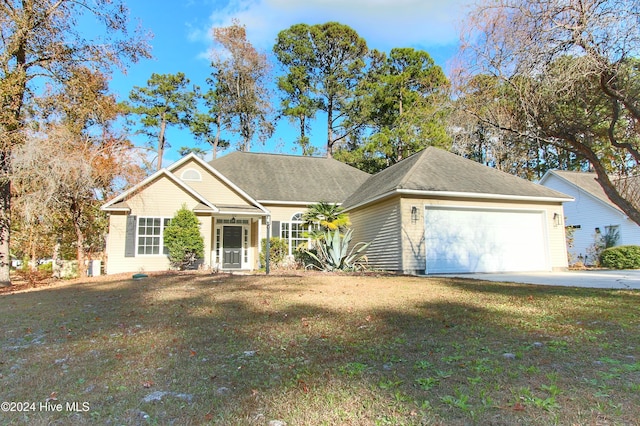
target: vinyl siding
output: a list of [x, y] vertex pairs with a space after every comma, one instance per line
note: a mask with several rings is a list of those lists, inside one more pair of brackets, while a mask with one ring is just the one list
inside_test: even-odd
[[[403, 272], [413, 274], [420, 274], [424, 273], [426, 263], [424, 221], [424, 200], [407, 198], [402, 198], [400, 203], [401, 209], [401, 228], [402, 242]], [[411, 208], [416, 207], [416, 218], [412, 219]]]
[[[595, 242], [595, 229], [599, 228], [604, 234], [606, 226], [618, 225], [620, 237], [617, 245], [640, 245], [640, 227], [619, 211], [562, 179], [550, 173], [543, 185], [574, 197], [575, 201], [564, 203], [564, 216], [566, 217], [565, 226], [581, 226], [573, 231], [573, 247], [569, 248], [570, 263], [578, 262], [580, 256], [584, 257], [588, 255], [590, 246]], [[594, 259], [589, 258], [586, 263], [592, 263]]]
[[371, 268], [393, 271], [403, 271], [402, 258], [402, 243], [400, 221], [400, 198], [394, 198], [348, 212], [354, 230], [353, 237], [353, 242], [369, 242], [370, 244], [366, 251], [368, 262]]
[[[187, 208], [192, 209], [199, 203], [195, 199], [167, 177], [161, 177], [134, 195], [126, 201], [131, 210], [130, 214], [138, 217], [173, 217], [176, 211], [186, 204]], [[107, 254], [106, 273], [111, 274], [126, 272], [143, 272], [167, 270], [170, 266], [166, 255], [150, 255], [130, 257], [125, 257], [125, 246], [127, 213], [113, 212], [110, 213], [109, 234], [107, 242]], [[211, 252], [211, 216], [197, 216], [201, 224], [201, 231], [205, 244], [205, 264], [209, 264], [209, 258], [206, 254]]]
[[201, 174], [202, 181], [192, 180], [183, 180], [189, 186], [195, 190], [199, 194], [214, 204], [229, 205], [250, 205], [247, 201], [233, 189], [195, 161], [191, 160], [186, 162], [171, 172], [179, 178], [182, 179], [183, 173], [190, 169], [196, 170]]

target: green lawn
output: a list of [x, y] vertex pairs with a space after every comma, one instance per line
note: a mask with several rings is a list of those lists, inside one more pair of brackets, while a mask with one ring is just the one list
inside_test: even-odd
[[494, 425], [532, 424], [589, 425], [637, 424], [640, 417], [640, 292], [584, 289], [493, 283], [454, 279], [378, 276], [345, 276], [316, 274], [280, 276], [245, 276], [182, 274], [153, 275], [137, 282], [128, 276], [69, 283], [18, 293], [0, 295], [0, 400], [23, 412], [0, 412], [0, 424], [220, 424], [265, 425], [272, 420], [282, 420], [288, 425], [373, 425], [377, 424]]

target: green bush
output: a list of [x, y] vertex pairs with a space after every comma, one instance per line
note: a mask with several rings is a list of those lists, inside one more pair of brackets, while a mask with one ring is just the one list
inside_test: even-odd
[[615, 269], [636, 269], [640, 268], [640, 246], [630, 245], [622, 246], [611, 247], [604, 250], [603, 251], [600, 256], [600, 262], [603, 267]]
[[307, 269], [312, 267], [317, 269], [321, 269], [321, 265], [317, 259], [317, 249], [312, 249], [308, 250], [305, 248], [297, 248], [294, 252], [294, 257], [297, 264], [303, 268]]
[[[287, 241], [284, 239], [276, 237], [270, 237], [270, 265], [276, 267], [283, 262], [288, 253]], [[266, 251], [266, 238], [261, 241], [260, 263], [264, 267], [266, 263], [266, 259], [265, 255]]]
[[204, 254], [204, 243], [203, 238], [200, 232], [200, 224], [196, 215], [184, 205], [177, 212], [169, 224], [164, 230], [164, 243], [169, 252], [168, 257], [171, 265], [183, 270], [192, 266], [199, 259], [203, 258]]
[[49, 262], [45, 263], [38, 265], [37, 269], [41, 272], [51, 274], [53, 273], [53, 262]]

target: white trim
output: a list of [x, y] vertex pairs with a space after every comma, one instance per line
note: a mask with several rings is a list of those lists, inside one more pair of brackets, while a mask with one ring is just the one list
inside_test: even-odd
[[[164, 253], [164, 230], [165, 226], [164, 223], [166, 219], [170, 220], [174, 217], [166, 216], [137, 216], [136, 219], [135, 246], [135, 253], [134, 257], [167, 257], [167, 254]], [[160, 219], [160, 232], [159, 236], [160, 240], [160, 249], [158, 254], [139, 254], [139, 245], [140, 233], [139, 235], [140, 221], [142, 219]], [[144, 234], [143, 238], [153, 237], [153, 235]]]
[[522, 196], [501, 194], [479, 193], [458, 192], [448, 191], [431, 191], [403, 189], [395, 189], [371, 199], [367, 200], [345, 209], [346, 212], [377, 202], [396, 195], [413, 195], [427, 197], [464, 198], [490, 200], [513, 201], [551, 202], [558, 202], [560, 203], [573, 200], [572, 197], [567, 196], [567, 198], [551, 197]]
[[[252, 238], [252, 222], [245, 224], [217, 223], [217, 218], [212, 218], [213, 222], [212, 232], [212, 264], [217, 266], [220, 270], [234, 271], [235, 270], [253, 270], [254, 259], [254, 255], [251, 244]], [[241, 250], [241, 268], [223, 268], [224, 244], [224, 227], [241, 227], [242, 229], [241, 241], [242, 245]], [[218, 228], [220, 231], [220, 257], [218, 254], [216, 245], [217, 243], [216, 239]], [[246, 249], [244, 243], [245, 231], [248, 231], [248, 241]], [[245, 263], [245, 250], [247, 250], [247, 260]]]
[[[107, 211], [112, 210], [110, 206], [124, 199], [129, 195], [133, 193], [159, 177], [165, 175], [175, 181], [175, 183], [195, 197], [201, 202], [212, 209], [214, 213], [218, 213], [219, 209], [187, 184], [171, 172], [189, 160], [193, 160], [237, 192], [251, 204], [260, 209], [263, 213], [268, 215], [269, 211], [257, 201], [250, 196], [218, 171], [193, 153], [190, 153], [171, 165], [156, 172], [100, 207], [102, 211]], [[121, 208], [113, 209], [115, 211], [128, 211]]]
[[[286, 239], [288, 248], [288, 255], [291, 256], [294, 252], [294, 248], [292, 243], [294, 240], [299, 241], [306, 240], [308, 246], [311, 241], [310, 235], [305, 238], [298, 238], [294, 239], [292, 236], [293, 224], [298, 225], [305, 224], [305, 220], [302, 220], [302, 216], [304, 212], [298, 211], [291, 215], [290, 219], [287, 221], [280, 221], [280, 233], [279, 238], [285, 238], [281, 235], [283, 234], [283, 225], [286, 224], [288, 225], [288, 235]], [[293, 218], [299, 215], [301, 216], [301, 220], [294, 220]]]
[[[617, 206], [611, 204], [607, 202], [585, 190], [580, 186], [560, 175], [554, 172], [556, 170], [549, 170], [543, 176], [540, 181], [541, 186], [548, 179], [547, 175], [552, 175], [573, 187], [580, 193], [585, 195], [611, 210], [619, 215], [624, 219], [628, 219], [628, 216]], [[575, 197], [571, 197], [571, 201], [576, 201]], [[580, 172], [583, 173], [592, 173], [590, 172]]]
[[112, 207], [108, 209], [110, 210], [108, 211], [118, 212], [122, 211], [123, 212], [128, 212], [132, 209], [129, 207]]
[[[111, 210], [110, 206], [124, 199], [129, 195], [137, 191], [141, 188], [153, 181], [158, 179], [163, 176], [165, 176], [171, 180], [181, 188], [186, 191], [195, 198], [216, 212], [218, 212], [217, 207], [212, 204], [205, 198], [184, 182], [168, 170], [166, 169], [162, 169], [158, 171], [113, 199], [102, 206], [101, 210], [106, 211]], [[121, 211], [121, 207], [113, 210]]]
[[256, 200], [226, 177], [212, 166], [193, 153], [189, 153], [189, 154], [168, 167], [170, 171], [190, 160], [193, 160], [215, 176], [231, 187], [231, 188], [237, 192], [244, 198], [256, 207], [263, 211], [266, 215], [269, 212]]
[[[194, 168], [188, 168], [184, 170], [183, 170], [180, 176], [181, 179], [185, 181], [202, 181], [202, 177], [201, 172]], [[194, 173], [198, 176], [196, 177], [192, 178], [188, 178], [184, 176], [189, 172]]]
[[490, 199], [502, 200], [525, 201], [554, 202], [559, 202], [559, 203], [573, 200], [573, 198], [568, 196], [566, 198], [562, 197], [550, 197], [528, 196], [510, 195], [502, 194], [480, 193], [454, 192], [450, 191], [433, 191], [411, 190], [400, 189], [396, 191], [401, 194], [412, 195], [420, 195], [445, 197], [456, 198]]

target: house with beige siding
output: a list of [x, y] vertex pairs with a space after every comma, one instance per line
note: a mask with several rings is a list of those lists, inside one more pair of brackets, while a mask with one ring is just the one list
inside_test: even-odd
[[354, 193], [344, 201], [343, 206], [350, 215], [356, 241], [371, 242], [366, 254], [371, 267], [413, 274], [440, 274], [444, 273], [540, 271], [562, 270], [568, 267], [563, 220], [563, 203], [573, 200], [569, 196], [434, 147], [429, 147], [371, 177]]
[[168, 167], [157, 172], [107, 203], [101, 208], [109, 213], [109, 232], [107, 240], [106, 273], [111, 274], [125, 272], [140, 272], [166, 270], [170, 267], [166, 251], [163, 246], [163, 230], [178, 209], [184, 204], [195, 213], [199, 220], [205, 247], [205, 258], [200, 260], [200, 266], [218, 270], [254, 270], [259, 268], [260, 241], [269, 235], [286, 239], [290, 252], [306, 240], [302, 215], [309, 205], [319, 202], [340, 203], [368, 179], [369, 174], [332, 159], [313, 157], [235, 152], [209, 162], [190, 154]]
[[567, 268], [567, 260], [561, 204], [572, 199], [561, 193], [498, 171], [436, 148], [428, 148], [373, 176], [332, 159], [313, 157], [235, 152], [206, 163], [192, 154], [157, 172], [104, 205], [102, 209], [109, 213], [109, 233], [107, 245], [106, 273], [163, 271], [170, 267], [163, 243], [163, 229], [179, 208], [184, 204], [198, 216], [205, 245], [205, 257], [199, 261], [202, 267], [218, 270], [254, 270], [259, 268], [260, 241], [268, 236], [285, 238], [290, 252], [307, 241], [302, 216], [309, 205], [320, 202], [341, 203], [349, 213], [354, 230], [354, 241], [370, 242], [366, 253], [370, 267], [410, 274], [461, 272], [538, 271]]

